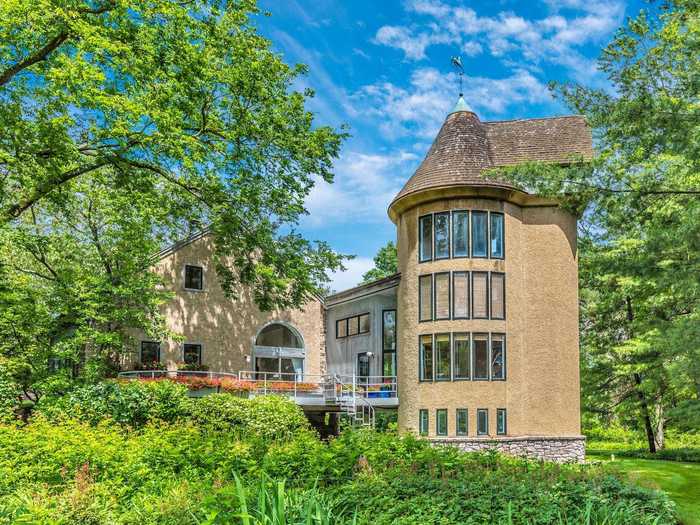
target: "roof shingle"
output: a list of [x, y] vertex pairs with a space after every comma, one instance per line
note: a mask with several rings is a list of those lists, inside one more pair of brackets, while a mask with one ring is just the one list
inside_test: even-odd
[[528, 161], [537, 161], [561, 164], [570, 163], [574, 157], [593, 158], [591, 132], [583, 116], [572, 116], [504, 121], [481, 122], [474, 112], [461, 110], [449, 114], [422, 163], [395, 198], [392, 204], [406, 195], [434, 188], [459, 185], [516, 189], [512, 184], [492, 177], [484, 178], [481, 173], [490, 168], [513, 165]]

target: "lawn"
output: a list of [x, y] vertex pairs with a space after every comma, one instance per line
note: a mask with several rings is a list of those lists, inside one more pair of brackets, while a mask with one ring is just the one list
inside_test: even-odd
[[588, 455], [589, 460], [606, 460], [611, 468], [617, 469], [629, 475], [630, 479], [642, 486], [661, 489], [667, 493], [677, 504], [680, 516], [684, 525], [700, 525], [700, 464], [668, 461], [627, 458], [617, 458], [612, 462], [609, 455]]

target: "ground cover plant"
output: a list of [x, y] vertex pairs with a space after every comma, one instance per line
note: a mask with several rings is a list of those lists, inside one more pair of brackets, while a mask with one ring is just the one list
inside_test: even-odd
[[[664, 494], [629, 484], [601, 466], [558, 465], [521, 460], [492, 454], [466, 454], [449, 447], [435, 448], [417, 437], [350, 429], [328, 443], [319, 439], [295, 404], [279, 396], [263, 396], [250, 400], [224, 393], [195, 399], [187, 397], [185, 386], [169, 382], [139, 383], [112, 382], [84, 388], [58, 399], [42, 398], [28, 424], [0, 424], [0, 523], [71, 524], [254, 524], [271, 523], [346, 524], [552, 523], [675, 524], [674, 506]], [[87, 391], [101, 395], [90, 398]]]

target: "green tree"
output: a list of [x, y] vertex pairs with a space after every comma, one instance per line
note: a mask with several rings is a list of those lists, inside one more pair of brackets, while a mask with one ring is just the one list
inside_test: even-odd
[[[323, 243], [310, 243], [294, 230], [305, 210], [304, 202], [316, 179], [332, 182], [332, 161], [338, 154], [345, 132], [317, 125], [304, 105], [313, 92], [297, 92], [291, 87], [305, 66], [287, 67], [249, 20], [259, 14], [254, 1], [196, 0], [9, 0], [0, 2], [0, 194], [0, 328], [0, 375], [10, 377], [33, 397], [48, 389], [59, 389], [71, 378], [73, 365], [81, 364], [82, 376], [103, 375], [116, 366], [128, 342], [128, 328], [139, 328], [155, 336], [166, 336], [158, 308], [169, 297], [150, 268], [154, 254], [168, 244], [208, 227], [215, 243], [215, 262], [224, 291], [233, 296], [243, 285], [250, 286], [261, 309], [296, 307], [328, 282], [327, 271], [341, 268], [343, 258]], [[54, 374], [55, 365], [71, 365]]]
[[553, 86], [573, 109], [586, 115], [595, 132], [598, 155], [593, 164], [579, 163], [569, 169], [537, 165], [521, 166], [501, 174], [535, 193], [556, 198], [581, 216], [580, 231], [582, 368], [584, 409], [603, 417], [618, 417], [626, 423], [643, 429], [651, 452], [663, 446], [664, 425], [674, 422], [673, 415], [681, 408], [687, 413], [700, 402], [700, 338], [697, 333], [700, 320], [700, 109], [700, 6], [696, 1], [677, 0], [659, 5], [651, 12], [643, 11], [620, 29], [598, 63], [614, 89], [598, 90], [576, 85]]
[[389, 241], [386, 245], [380, 248], [373, 260], [374, 262], [374, 267], [365, 273], [362, 278], [362, 283], [366, 283], [392, 275], [398, 272], [397, 249], [393, 241]]
[[[11, 0], [0, 2], [0, 186], [0, 225], [19, 220], [39, 202], [59, 203], [76, 188], [70, 183], [100, 174], [111, 187], [131, 188], [134, 201], [146, 192], [177, 200], [183, 221], [195, 229], [209, 224], [215, 234], [219, 269], [226, 292], [234, 294], [240, 283], [253, 285], [262, 308], [297, 305], [326, 280], [326, 269], [338, 269], [342, 260], [323, 243], [311, 244], [290, 229], [305, 211], [304, 203], [316, 176], [331, 182], [332, 160], [338, 153], [343, 134], [327, 127], [314, 126], [313, 117], [303, 106], [311, 94], [292, 91], [292, 83], [305, 67], [288, 67], [270, 48], [270, 43], [258, 34], [248, 18], [258, 12], [254, 1], [196, 0], [185, 2], [162, 0]], [[143, 178], [148, 184], [131, 184]]]

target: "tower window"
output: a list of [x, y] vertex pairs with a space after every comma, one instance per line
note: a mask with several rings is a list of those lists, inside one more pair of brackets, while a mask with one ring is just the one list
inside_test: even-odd
[[450, 272], [436, 273], [434, 277], [435, 299], [435, 319], [438, 320], [450, 319]]
[[501, 320], [505, 319], [505, 274], [493, 272], [490, 275], [490, 301], [491, 299], [490, 309], [491, 319]]
[[470, 358], [469, 333], [454, 333], [453, 336], [454, 373], [454, 379], [470, 379]]
[[488, 319], [488, 272], [472, 272], [472, 318], [477, 319]]
[[472, 360], [474, 368], [474, 379], [479, 380], [489, 380], [489, 359], [488, 334], [474, 334], [472, 338], [472, 352], [473, 356]]
[[452, 274], [453, 283], [452, 292], [452, 300], [453, 304], [452, 313], [453, 319], [469, 319], [469, 273], [464, 271], [459, 271]]
[[433, 260], [433, 220], [432, 215], [427, 215], [419, 218], [419, 261], [421, 262]]
[[501, 334], [492, 334], [491, 339], [491, 380], [505, 380], [506, 376], [506, 362], [505, 335]]
[[450, 337], [449, 332], [444, 334], [436, 334], [435, 339], [436, 364], [435, 379], [439, 381], [449, 381], [451, 378], [451, 360]]
[[453, 246], [452, 253], [453, 257], [469, 257], [469, 215], [467, 211], [454, 211], [452, 215], [452, 238]]
[[434, 214], [435, 234], [435, 259], [446, 259], [450, 257], [450, 212], [443, 212]]
[[477, 409], [477, 435], [488, 435], [489, 432], [488, 427], [488, 409]]
[[423, 381], [433, 381], [433, 346], [432, 335], [424, 335], [420, 337], [419, 350], [420, 356], [420, 363], [419, 378]]
[[488, 213], [481, 211], [473, 211], [471, 215], [472, 228], [471, 230], [472, 252], [472, 257], [479, 258], [486, 258], [488, 255], [487, 249], [488, 229]]
[[424, 275], [419, 277], [419, 321], [429, 321], [433, 319], [432, 282], [432, 274]]
[[490, 215], [490, 256], [493, 258], [502, 259], [504, 256], [504, 214], [492, 212]]

